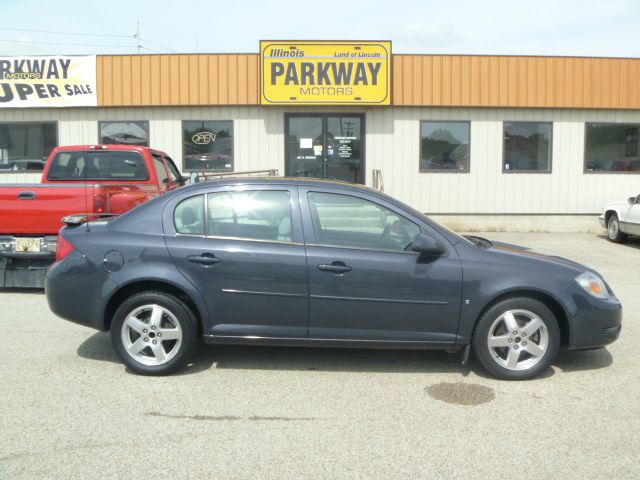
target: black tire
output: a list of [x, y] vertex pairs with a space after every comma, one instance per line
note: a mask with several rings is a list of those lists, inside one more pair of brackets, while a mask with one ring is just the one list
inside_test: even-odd
[[624, 243], [628, 239], [627, 235], [620, 230], [619, 220], [617, 214], [613, 213], [608, 219], [607, 224], [607, 236], [609, 240], [615, 243]]
[[[198, 345], [198, 322], [193, 312], [184, 302], [172, 295], [158, 291], [146, 291], [134, 295], [125, 300], [114, 314], [111, 325], [111, 337], [114, 348], [121, 361], [132, 371], [139, 374], [156, 376], [170, 374], [185, 366], [196, 350]], [[125, 320], [135, 312], [139, 312], [135, 318], [141, 318], [142, 323], [148, 321], [149, 328], [139, 333], [128, 325], [123, 328]], [[133, 341], [136, 334], [136, 340], [144, 341], [143, 350], [135, 354], [129, 354], [124, 342]], [[145, 320], [144, 315], [152, 316], [154, 311], [153, 306], [159, 306], [160, 318], [158, 327], [152, 331], [152, 318]], [[157, 348], [159, 343], [166, 357], [166, 361], [158, 362]], [[181, 337], [178, 339], [160, 339], [162, 333], [156, 337], [157, 333], [164, 331], [167, 338], [170, 334]], [[171, 326], [171, 330], [162, 328]], [[152, 362], [147, 364], [142, 362]]]
[[[472, 338], [472, 348], [475, 356], [486, 371], [498, 378], [508, 380], [524, 380], [533, 378], [547, 370], [558, 354], [561, 335], [557, 320], [552, 312], [544, 303], [529, 297], [512, 297], [492, 305], [479, 319]], [[489, 347], [490, 334], [499, 343], [505, 342], [505, 346]], [[515, 319], [517, 327], [507, 330], [507, 317]], [[525, 327], [530, 321], [530, 329], [539, 322], [543, 325], [531, 333]], [[512, 354], [517, 363], [510, 368], [508, 364]], [[538, 355], [534, 355], [533, 348]]]

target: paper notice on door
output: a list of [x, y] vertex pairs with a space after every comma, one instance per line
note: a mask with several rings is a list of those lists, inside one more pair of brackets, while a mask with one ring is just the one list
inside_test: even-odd
[[314, 145], [313, 147], [315, 155], [318, 156], [322, 155], [323, 146], [321, 145]]
[[308, 149], [312, 148], [312, 138], [301, 138], [300, 141], [300, 148], [303, 149]]

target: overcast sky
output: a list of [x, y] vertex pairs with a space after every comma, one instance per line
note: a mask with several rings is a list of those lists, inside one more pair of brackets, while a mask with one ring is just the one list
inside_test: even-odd
[[[610, 56], [640, 57], [640, 0], [538, 0], [534, 1], [472, 0], [389, 0], [349, 1], [345, 0], [253, 1], [184, 0], [180, 1], [95, 0], [0, 0], [0, 55], [47, 54], [136, 53], [136, 22], [140, 21], [140, 35], [144, 53], [199, 52], [258, 52], [260, 39], [365, 39], [392, 40], [394, 53], [433, 53]], [[75, 35], [22, 31], [17, 29], [91, 34]]]

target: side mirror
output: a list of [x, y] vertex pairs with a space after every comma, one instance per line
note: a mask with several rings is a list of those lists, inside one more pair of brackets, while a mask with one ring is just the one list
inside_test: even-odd
[[418, 252], [422, 254], [433, 255], [443, 255], [446, 251], [443, 246], [439, 244], [436, 240], [429, 236], [423, 233], [418, 233], [414, 238], [411, 246], [411, 250]]
[[639, 198], [635, 197], [629, 197], [628, 199], [628, 203], [632, 205], [637, 203], [637, 199]]

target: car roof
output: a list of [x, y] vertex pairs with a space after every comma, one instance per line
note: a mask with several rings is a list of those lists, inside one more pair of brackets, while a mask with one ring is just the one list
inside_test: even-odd
[[54, 151], [105, 151], [129, 151], [146, 152], [144, 151], [157, 152], [163, 154], [165, 153], [160, 150], [149, 147], [144, 147], [135, 145], [115, 144], [88, 144], [84, 145], [64, 145], [56, 147]]
[[198, 183], [183, 187], [179, 190], [194, 189], [216, 186], [249, 185], [257, 185], [284, 184], [298, 186], [310, 186], [339, 188], [353, 190], [360, 190], [364, 192], [371, 192], [380, 193], [380, 192], [364, 185], [357, 184], [344, 181], [297, 177], [277, 177], [273, 176], [251, 177], [241, 177], [227, 177], [202, 181]]

